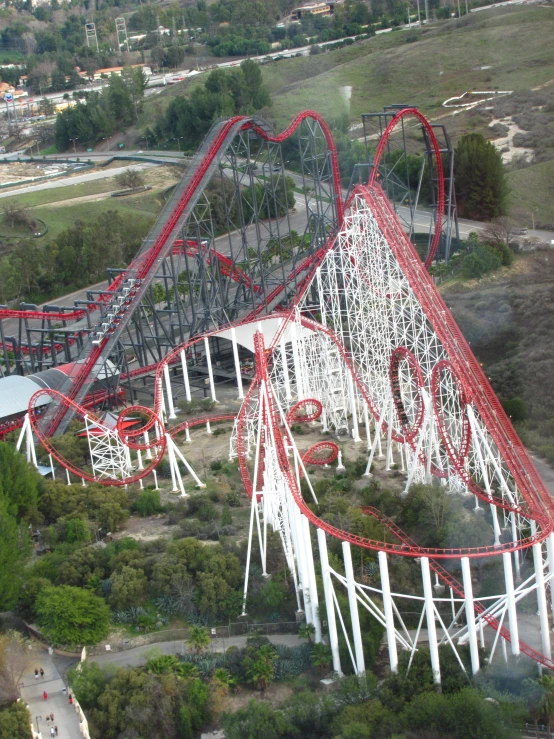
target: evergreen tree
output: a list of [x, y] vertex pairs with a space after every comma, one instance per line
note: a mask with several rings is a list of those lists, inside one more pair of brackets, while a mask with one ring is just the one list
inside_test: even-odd
[[506, 212], [508, 187], [500, 152], [480, 134], [471, 133], [466, 135], [461, 138], [455, 150], [455, 184], [459, 215], [479, 220], [491, 220], [500, 216]]

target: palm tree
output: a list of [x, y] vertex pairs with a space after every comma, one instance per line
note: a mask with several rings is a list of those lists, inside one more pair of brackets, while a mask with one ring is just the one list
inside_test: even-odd
[[182, 677], [186, 679], [193, 679], [199, 676], [199, 671], [196, 665], [190, 662], [186, 661], [180, 663], [178, 674]]
[[204, 627], [196, 625], [192, 625], [189, 630], [189, 637], [187, 641], [187, 645], [190, 649], [194, 649], [199, 654], [209, 646], [210, 642], [210, 638], [208, 630]]
[[243, 663], [246, 667], [247, 680], [255, 685], [256, 689], [264, 692], [269, 685], [273, 681], [275, 672], [274, 662], [261, 659], [254, 660], [246, 658]]
[[315, 628], [313, 624], [304, 622], [300, 625], [299, 629], [298, 634], [300, 638], [306, 638], [311, 644], [312, 638], [315, 633]]
[[315, 643], [310, 653], [312, 664], [323, 672], [328, 669], [331, 663], [332, 659], [331, 651], [328, 646], [322, 643]]
[[526, 679], [523, 683], [524, 693], [527, 699], [530, 714], [534, 721], [536, 734], [538, 738], [538, 720], [542, 717], [546, 720], [548, 737], [550, 736], [551, 728], [554, 718], [554, 678], [550, 675], [544, 675], [537, 679]]

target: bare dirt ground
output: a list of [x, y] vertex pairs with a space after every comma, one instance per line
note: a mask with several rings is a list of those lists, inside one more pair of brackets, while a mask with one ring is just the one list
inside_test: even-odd
[[167, 517], [164, 513], [160, 515], [148, 518], [142, 518], [137, 515], [130, 517], [126, 522], [123, 529], [117, 533], [113, 535], [113, 539], [117, 539], [125, 537], [130, 537], [142, 542], [151, 541], [160, 538], [165, 538], [170, 539], [178, 526], [167, 525]]
[[12, 183], [23, 184], [33, 178], [44, 176], [44, 166], [30, 163], [7, 163], [5, 164], [0, 164], [0, 184]]

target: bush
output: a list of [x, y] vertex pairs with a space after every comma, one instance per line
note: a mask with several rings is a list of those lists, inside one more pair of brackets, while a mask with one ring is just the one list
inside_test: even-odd
[[141, 517], [148, 517], [160, 512], [162, 509], [160, 497], [160, 492], [156, 490], [143, 490], [139, 495], [133, 506], [134, 510], [138, 512]]
[[469, 254], [464, 258], [461, 270], [464, 278], [471, 279], [478, 279], [486, 274], [499, 268], [502, 263], [501, 257], [492, 249], [487, 245], [478, 246]]

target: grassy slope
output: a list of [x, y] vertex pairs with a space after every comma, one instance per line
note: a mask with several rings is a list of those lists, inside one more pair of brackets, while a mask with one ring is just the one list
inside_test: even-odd
[[[406, 43], [409, 34], [400, 31], [369, 40], [348, 49], [317, 56], [283, 61], [262, 67], [264, 78], [272, 94], [275, 120], [281, 127], [301, 108], [313, 108], [329, 118], [348, 111], [352, 120], [358, 121], [362, 113], [381, 109], [383, 105], [398, 102], [408, 102], [420, 106], [423, 111], [434, 116], [445, 113], [441, 105], [446, 98], [470, 90], [495, 88], [512, 90], [527, 89], [554, 78], [554, 56], [551, 51], [554, 32], [554, 8], [527, 8], [517, 7], [478, 13], [466, 19], [448, 21], [424, 33], [418, 42]], [[346, 102], [345, 87], [352, 86], [350, 105]], [[480, 67], [491, 65], [491, 69], [481, 71]]]
[[554, 228], [554, 199], [552, 195], [554, 191], [554, 159], [509, 173], [508, 178], [511, 190], [510, 199], [513, 208], [522, 215], [521, 221], [531, 227], [531, 220], [529, 213], [538, 209], [538, 213], [535, 219], [537, 227]]

